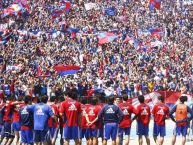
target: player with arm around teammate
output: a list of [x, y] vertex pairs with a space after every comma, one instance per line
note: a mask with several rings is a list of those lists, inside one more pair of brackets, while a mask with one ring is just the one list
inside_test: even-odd
[[48, 105], [47, 104], [48, 98], [47, 96], [43, 96], [38, 99], [40, 99], [40, 103], [35, 104], [27, 107], [27, 110], [31, 112], [33, 112], [34, 131], [34, 143], [35, 145], [39, 145], [43, 144], [44, 145], [48, 145], [49, 129], [48, 124], [48, 120], [50, 117], [54, 118], [57, 123], [57, 120], [50, 106]]
[[33, 113], [27, 110], [27, 108], [30, 104], [31, 106], [31, 96], [25, 96], [24, 99], [24, 104], [19, 111], [19, 118], [21, 127], [21, 131], [20, 135], [21, 139], [21, 144], [24, 145], [32, 145], [33, 143]]

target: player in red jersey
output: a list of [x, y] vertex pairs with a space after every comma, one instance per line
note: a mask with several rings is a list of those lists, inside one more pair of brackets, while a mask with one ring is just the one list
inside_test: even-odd
[[[60, 137], [61, 135], [60, 140], [60, 144], [63, 145], [64, 144], [63, 135], [63, 117], [59, 115], [59, 127]], [[67, 92], [64, 92], [64, 97], [59, 97], [59, 102], [57, 103], [58, 109], [58, 111], [61, 107], [62, 102], [64, 101], [67, 95]]]
[[63, 118], [64, 119], [63, 130], [63, 136], [65, 144], [65, 145], [69, 145], [69, 141], [72, 139], [74, 140], [76, 145], [79, 145], [79, 131], [78, 133], [79, 128], [78, 124], [81, 111], [81, 105], [78, 101], [74, 100], [76, 96], [76, 93], [71, 91], [69, 93], [68, 91], [68, 96], [66, 98], [64, 102], [62, 102], [60, 110], [60, 114]]
[[131, 124], [133, 120], [131, 119], [131, 115], [133, 114], [137, 114], [137, 112], [135, 108], [129, 103], [128, 102], [128, 97], [125, 93], [122, 97], [123, 97], [123, 103], [121, 103], [120, 102], [119, 107], [122, 111], [124, 115], [124, 117], [122, 121], [120, 122], [119, 127], [118, 135], [117, 140], [117, 145], [119, 145], [122, 141], [123, 143], [123, 136], [125, 133], [125, 145], [129, 145], [130, 136]]
[[0, 102], [0, 145], [3, 139], [3, 115], [2, 108], [4, 108], [5, 104], [5, 103], [2, 99]]
[[[163, 145], [164, 139], [165, 134], [166, 136], [165, 121], [168, 117], [169, 119], [169, 109], [164, 103], [164, 97], [162, 96], [158, 96], [158, 103], [156, 104], [155, 105], [152, 110], [152, 113], [154, 117], [154, 127], [153, 131], [154, 141], [159, 145]], [[160, 139], [156, 138], [159, 136], [157, 135], [160, 135]]]
[[[49, 131], [50, 135], [49, 133], [52, 145], [55, 145], [58, 133], [59, 123], [55, 121], [55, 118], [54, 120], [51, 116], [48, 121]], [[57, 120], [59, 115], [59, 111], [58, 109], [56, 96], [51, 96], [50, 100], [49, 105], [52, 109], [52, 110], [57, 118]]]
[[136, 110], [137, 108], [137, 134], [139, 138], [138, 137], [139, 141], [139, 145], [142, 145], [143, 144], [143, 140], [142, 136], [144, 135], [145, 136], [147, 145], [150, 145], [149, 130], [149, 125], [151, 113], [150, 111], [150, 107], [146, 104], [144, 103], [145, 99], [144, 96], [140, 95], [139, 97], [138, 95], [138, 99], [140, 103], [137, 107]]
[[87, 142], [88, 145], [89, 143], [89, 139], [88, 128], [89, 128], [88, 124], [86, 120], [88, 108], [90, 106], [92, 106], [86, 102], [88, 102], [86, 98], [82, 98], [81, 103], [81, 119], [79, 123], [80, 129], [80, 143], [81, 143], [83, 138], [86, 138]]
[[3, 115], [4, 114], [3, 118], [4, 124], [4, 130], [3, 135], [4, 139], [3, 140], [5, 145], [11, 145], [12, 141], [13, 143], [14, 135], [13, 130], [11, 125], [13, 121], [13, 117], [12, 119], [13, 114], [13, 110], [15, 108], [13, 108], [14, 106], [22, 103], [23, 102], [19, 102], [17, 101], [13, 102], [13, 98], [11, 97], [9, 97], [9, 99], [8, 97], [5, 105], [3, 109], [2, 107], [3, 111]]
[[[98, 132], [98, 138], [102, 138], [103, 141], [103, 131], [104, 133], [103, 127], [104, 125], [102, 120], [97, 120], [97, 126], [99, 134]], [[104, 106], [105, 102], [105, 98], [106, 97], [102, 96], [102, 94], [96, 94], [96, 98], [99, 98], [98, 108], [100, 109], [100, 112]]]
[[87, 130], [89, 139], [88, 141], [88, 145], [96, 145], [98, 144], [97, 137], [98, 130], [97, 129], [97, 124], [96, 122], [98, 118], [98, 115], [101, 109], [100, 108], [97, 104], [98, 102], [97, 98], [93, 98], [91, 101], [91, 105], [88, 108], [86, 119], [89, 126], [89, 128]]
[[[13, 115], [13, 119], [12, 126], [14, 133], [15, 136], [14, 141], [14, 145], [18, 145], [19, 144], [20, 134], [19, 132], [21, 128], [20, 122], [19, 111], [24, 105], [24, 103], [20, 103], [22, 104], [18, 104], [14, 106]], [[19, 101], [21, 102], [23, 98], [21, 97], [19, 97], [18, 100]]]

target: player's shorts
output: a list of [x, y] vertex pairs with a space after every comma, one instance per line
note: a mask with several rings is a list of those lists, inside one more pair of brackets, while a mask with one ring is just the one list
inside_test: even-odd
[[43, 131], [39, 130], [34, 130], [34, 142], [43, 142], [47, 141], [49, 135], [49, 131], [47, 130], [41, 130]]
[[3, 129], [4, 127], [4, 131], [2, 136], [5, 137], [10, 138], [14, 138], [14, 131], [13, 131], [11, 123], [10, 123], [6, 121], [4, 123]]
[[166, 136], [166, 132], [165, 125], [158, 125], [158, 124], [154, 122], [153, 135], [154, 136], [159, 136], [160, 135], [162, 137]]
[[93, 137], [97, 137], [98, 136], [97, 133], [97, 129], [94, 129], [88, 128], [86, 129], [81, 129], [80, 134], [81, 139], [83, 139], [85, 137], [87, 139]]
[[2, 125], [0, 125], [0, 136], [2, 136], [4, 132], [4, 126]]
[[105, 129], [102, 128], [98, 129], [98, 138], [103, 138], [104, 137], [103, 134], [104, 130]]
[[87, 129], [80, 129], [80, 137], [81, 139], [86, 138], [86, 135]]
[[25, 144], [32, 144], [33, 142], [33, 130], [29, 129], [31, 130], [21, 130], [21, 142]]
[[122, 138], [123, 138], [124, 133], [126, 135], [130, 135], [131, 128], [129, 127], [127, 128], [119, 128], [118, 132], [118, 136]]
[[49, 128], [49, 134], [51, 138], [57, 138], [58, 132], [59, 131], [58, 128]]
[[69, 140], [73, 139], [74, 140], [79, 139], [79, 130], [78, 126], [72, 126], [68, 127], [69, 126], [63, 128], [63, 138], [67, 140]]
[[142, 123], [138, 121], [137, 124], [137, 135], [142, 136], [142, 135], [147, 136], [149, 135], [149, 126], [146, 126]]
[[104, 139], [109, 140], [111, 136], [112, 141], [113, 140], [115, 140], [118, 132], [118, 124], [116, 123], [106, 123], [104, 126]]
[[12, 125], [13, 130], [16, 131], [20, 131], [21, 129], [21, 124], [18, 122], [13, 122]]
[[187, 135], [188, 125], [186, 126], [176, 126], [173, 133], [175, 135], [179, 135], [186, 136]]

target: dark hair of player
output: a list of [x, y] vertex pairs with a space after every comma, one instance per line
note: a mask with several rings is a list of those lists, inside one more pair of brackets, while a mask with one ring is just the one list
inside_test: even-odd
[[184, 103], [185, 102], [188, 100], [187, 96], [182, 96], [178, 99], [180, 99], [180, 102]]
[[49, 98], [45, 95], [41, 97], [40, 98], [40, 102], [43, 103], [47, 103], [48, 99]]
[[143, 95], [139, 95], [138, 98], [138, 99], [140, 103], [144, 103], [144, 99], [145, 100]]
[[51, 96], [50, 98], [50, 102], [54, 102], [56, 100], [56, 96]]
[[92, 106], [93, 105], [97, 105], [98, 103], [98, 99], [95, 97], [93, 97], [91, 101]]
[[160, 95], [159, 97], [158, 95], [158, 100], [162, 102], [163, 103], [165, 99], [164, 97]]
[[124, 94], [122, 95], [123, 101], [127, 101], [128, 99], [128, 95], [126, 94]]
[[25, 96], [24, 98], [24, 102], [25, 104], [29, 104], [30, 101], [31, 103], [32, 98], [31, 100], [31, 96]]
[[69, 91], [67, 96], [71, 98], [76, 100], [77, 98], [77, 93], [74, 91]]
[[101, 93], [97, 93], [95, 96], [98, 98], [101, 103], [105, 103], [105, 98], [103, 94]]
[[110, 96], [107, 100], [107, 102], [109, 105], [113, 105], [114, 103], [114, 98], [115, 100], [114, 96]]
[[87, 104], [87, 100], [86, 97], [82, 97], [81, 100], [82, 105], [83, 104]]

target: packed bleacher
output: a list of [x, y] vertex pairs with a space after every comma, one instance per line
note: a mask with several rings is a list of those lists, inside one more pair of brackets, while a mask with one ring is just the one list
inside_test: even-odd
[[[55, 97], [62, 102], [67, 91], [76, 92], [76, 97], [83, 98], [95, 97], [99, 94], [103, 96], [108, 100], [108, 97], [113, 95], [121, 97], [126, 94], [129, 98], [133, 98], [153, 92], [166, 91], [178, 92], [189, 95], [193, 95], [193, 2], [169, 0], [71, 0], [67, 1], [63, 0], [0, 0], [0, 100], [1, 98], [0, 111], [9, 100], [12, 106], [24, 103], [20, 99], [27, 96], [45, 102], [45, 95], [50, 99]], [[35, 110], [35, 108], [29, 108], [29, 110]], [[14, 134], [17, 138], [20, 135]]]

